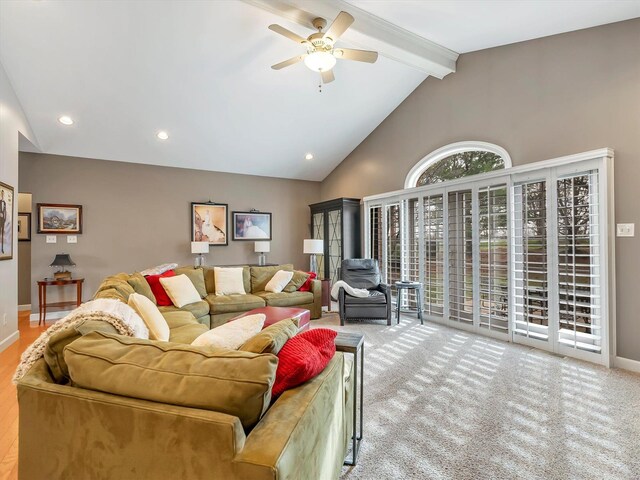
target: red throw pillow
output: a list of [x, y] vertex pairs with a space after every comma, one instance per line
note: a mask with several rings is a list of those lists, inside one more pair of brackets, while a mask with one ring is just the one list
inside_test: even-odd
[[175, 272], [172, 269], [159, 275], [150, 275], [145, 277], [154, 295], [156, 302], [158, 306], [172, 306], [173, 304], [170, 298], [161, 283], [159, 279], [162, 277], [170, 277], [175, 276]]
[[286, 390], [297, 386], [313, 378], [324, 370], [336, 352], [335, 339], [337, 332], [329, 329], [319, 328], [306, 331], [298, 334], [286, 342], [278, 354], [279, 361], [274, 385], [272, 389], [272, 398], [276, 398]]
[[317, 274], [314, 272], [306, 272], [310, 275], [309, 276], [305, 282], [298, 290], [298, 291], [305, 292], [309, 292], [311, 289], [311, 281], [317, 278]]

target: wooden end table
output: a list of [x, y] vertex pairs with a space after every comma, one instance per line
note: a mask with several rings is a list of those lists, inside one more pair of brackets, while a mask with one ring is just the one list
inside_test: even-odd
[[[82, 278], [64, 279], [45, 279], [38, 281], [37, 280], [39, 297], [39, 321], [38, 325], [42, 324], [46, 324], [46, 314], [48, 308], [62, 308], [70, 306], [80, 307], [82, 300], [82, 287], [84, 279]], [[68, 301], [47, 303], [47, 286], [66, 286], [68, 285], [76, 285], [76, 301]]]
[[353, 354], [354, 358], [354, 388], [352, 417], [353, 423], [352, 450], [352, 457], [351, 461], [345, 460], [344, 465], [356, 466], [357, 456], [363, 436], [363, 386], [364, 356], [364, 338], [363, 334], [353, 333], [339, 332], [335, 340], [336, 350], [341, 352]]
[[331, 311], [332, 306], [331, 303], [331, 279], [320, 279], [322, 287], [321, 294], [321, 307], [327, 307], [329, 313]]

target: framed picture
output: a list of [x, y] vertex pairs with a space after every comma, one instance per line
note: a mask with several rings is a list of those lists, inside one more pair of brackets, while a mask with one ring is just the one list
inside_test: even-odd
[[213, 203], [191, 203], [191, 214], [192, 218], [191, 235], [192, 241], [198, 241], [207, 242], [213, 246], [221, 246], [228, 245], [228, 237], [227, 220], [228, 208], [227, 204]]
[[18, 237], [18, 241], [31, 241], [31, 213], [21, 213], [19, 212], [17, 216]]
[[9, 260], [13, 258], [13, 226], [14, 188], [1, 182], [0, 183], [0, 260]]
[[272, 240], [272, 214], [263, 212], [252, 211], [248, 212], [236, 212], [232, 212], [233, 220], [233, 240]]
[[82, 234], [82, 205], [52, 204], [37, 203], [38, 217], [38, 226], [37, 233], [42, 234]]

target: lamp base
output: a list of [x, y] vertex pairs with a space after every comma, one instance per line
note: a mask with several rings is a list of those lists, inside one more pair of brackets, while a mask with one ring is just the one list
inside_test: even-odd
[[203, 254], [198, 254], [195, 258], [194, 263], [194, 267], [197, 268], [201, 268], [205, 266], [205, 260]]
[[67, 271], [62, 271], [64, 272], [55, 272], [54, 274], [54, 278], [57, 280], [68, 279], [72, 279], [71, 272]]
[[317, 276], [318, 272], [318, 267], [316, 254], [310, 254], [310, 272], [312, 272], [316, 274]]
[[265, 253], [259, 253], [258, 258], [258, 265], [261, 266], [265, 266], [266, 264], [266, 257]]

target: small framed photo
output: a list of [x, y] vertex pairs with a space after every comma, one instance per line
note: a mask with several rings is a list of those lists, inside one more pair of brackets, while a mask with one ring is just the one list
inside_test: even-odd
[[42, 234], [82, 234], [82, 205], [56, 204], [51, 204], [37, 203], [38, 219], [38, 224], [37, 233]]
[[228, 208], [228, 204], [212, 203], [197, 203], [193, 202], [191, 205], [191, 218], [192, 222], [191, 229], [191, 241], [206, 242], [213, 246], [221, 246], [228, 245], [228, 230], [227, 226]]
[[248, 212], [232, 212], [233, 234], [233, 240], [247, 241], [252, 240], [272, 240], [272, 213], [252, 211]]
[[14, 219], [13, 215], [14, 209], [14, 189], [10, 185], [0, 182], [0, 260], [9, 260], [13, 258], [13, 233]]
[[20, 213], [19, 211], [17, 218], [18, 237], [18, 241], [31, 241], [31, 213]]

